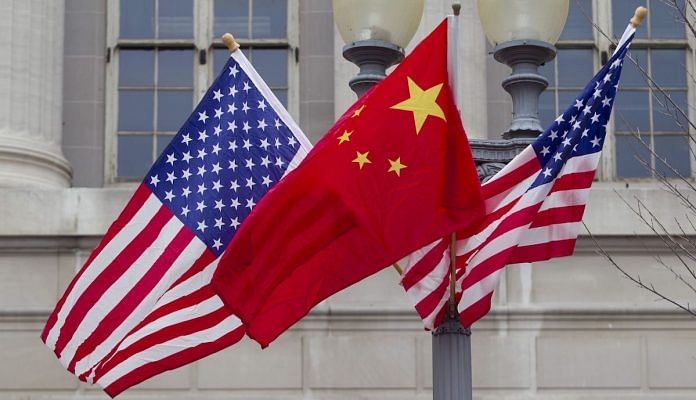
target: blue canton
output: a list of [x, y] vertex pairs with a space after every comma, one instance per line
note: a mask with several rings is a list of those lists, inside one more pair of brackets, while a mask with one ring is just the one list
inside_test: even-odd
[[541, 166], [541, 171], [532, 185], [531, 188], [553, 181], [561, 171], [567, 160], [573, 157], [585, 155], [601, 151], [604, 142], [606, 131], [606, 125], [609, 120], [622, 68], [622, 64], [632, 38], [631, 36], [586, 86], [580, 95], [571, 106], [554, 121], [532, 144]]
[[262, 197], [281, 179], [289, 164], [300, 148], [300, 143], [235, 59], [230, 57], [224, 68], [188, 119], [150, 170], [144, 181], [156, 196], [218, 257], [223, 252], [243, 222]]

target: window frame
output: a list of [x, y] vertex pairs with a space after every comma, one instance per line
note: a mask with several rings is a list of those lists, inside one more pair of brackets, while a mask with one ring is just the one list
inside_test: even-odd
[[[105, 187], [133, 186], [139, 183], [141, 179], [123, 178], [117, 176], [118, 158], [118, 136], [119, 54], [121, 49], [150, 49], [156, 51], [162, 49], [190, 49], [194, 50], [193, 75], [193, 95], [191, 110], [198, 103], [214, 79], [218, 71], [213, 71], [213, 54], [215, 49], [226, 48], [221, 39], [213, 36], [214, 22], [213, 14], [214, 0], [193, 0], [193, 38], [185, 39], [119, 39], [120, 21], [120, 0], [107, 1], [106, 41], [107, 51], [107, 60], [105, 70], [105, 106], [104, 177]], [[297, 56], [299, 49], [299, 0], [287, 0], [287, 35], [285, 39], [237, 39], [242, 48], [246, 46], [278, 48], [287, 49], [288, 64], [288, 101], [287, 108], [292, 118], [299, 122], [299, 60]], [[206, 64], [201, 64], [199, 58], [201, 50], [205, 50]]]

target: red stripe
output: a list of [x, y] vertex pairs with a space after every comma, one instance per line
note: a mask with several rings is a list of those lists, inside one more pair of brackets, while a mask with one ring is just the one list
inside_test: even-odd
[[141, 184], [127, 204], [117, 219], [113, 222], [100, 242], [90, 255], [88, 259], [73, 279], [67, 288], [48, 319], [41, 336], [42, 341], [46, 342], [48, 334], [57, 321], [57, 317], [67, 298], [73, 289], [77, 281], [79, 281], [82, 275], [94, 259], [103, 249], [130, 221], [143, 205], [151, 193], [147, 185]]
[[595, 170], [586, 172], [565, 174], [562, 175], [555, 180], [551, 190], [550, 190], [549, 194], [560, 191], [578, 189], [586, 189], [590, 187], [593, 181], [595, 173]]
[[84, 357], [93, 352], [96, 347], [100, 344], [134, 312], [144, 299], [155, 287], [195, 236], [188, 228], [182, 227], [155, 262], [139, 281], [135, 283], [119, 303], [104, 317], [96, 328], [90, 335], [78, 348], [68, 367], [69, 371], [74, 373], [75, 364]]
[[462, 285], [462, 290], [465, 290], [501, 268], [510, 263], [509, 259], [515, 248], [513, 247], [509, 247], [490, 257], [476, 265], [463, 280]]
[[98, 366], [93, 380], [97, 382], [106, 374], [114, 368], [135, 355], [152, 347], [180, 337], [196, 333], [214, 326], [218, 324], [231, 315], [229, 311], [222, 305], [220, 308], [207, 314], [197, 316], [193, 318], [168, 326], [164, 327], [141, 338], [127, 347], [119, 350], [109, 359]]
[[426, 276], [431, 273], [437, 264], [439, 263], [443, 256], [444, 251], [448, 248], [449, 241], [442, 239], [432, 248], [415, 264], [404, 273], [401, 282], [403, 287], [407, 291], [412, 287], [417, 284]]
[[177, 286], [191, 277], [204, 269], [213, 262], [217, 258], [214, 253], [207, 248], [201, 255], [185, 273], [170, 286], [169, 290]]
[[553, 208], [541, 211], [536, 215], [530, 227], [531, 228], [541, 227], [555, 224], [575, 222], [581, 221], [584, 213], [585, 205], [576, 205], [574, 206], [569, 206]]
[[124, 249], [94, 280], [79, 297], [66, 319], [57, 342], [55, 350], [56, 354], [61, 354], [64, 348], [69, 341], [87, 313], [97, 301], [101, 298], [104, 293], [133, 263], [157, 238], [165, 224], [174, 216], [163, 204], [153, 218], [148, 222], [146, 226]]
[[537, 158], [533, 158], [528, 161], [506, 174], [506, 175], [492, 181], [485, 183], [481, 188], [482, 194], [484, 199], [489, 199], [499, 194], [507, 191], [514, 187], [527, 178], [540, 170], [540, 165]]
[[491, 292], [464, 310], [460, 311], [460, 321], [463, 327], [470, 327], [474, 323], [484, 316], [490, 311], [491, 307], [491, 303], [493, 292]]
[[422, 319], [424, 319], [430, 315], [436, 308], [439, 304], [442, 299], [446, 296], [449, 286], [450, 279], [449, 274], [446, 274], [436, 289], [435, 289], [419, 302], [415, 307]]
[[114, 397], [123, 391], [153, 376], [161, 373], [198, 360], [206, 356], [221, 350], [239, 341], [244, 335], [244, 328], [240, 327], [223, 336], [219, 339], [213, 342], [203, 343], [193, 347], [187, 348], [177, 353], [163, 359], [142, 366], [125, 375], [104, 389], [109, 396]]
[[569, 256], [573, 254], [576, 241], [576, 238], [572, 239], [561, 240], [526, 246], [517, 247], [510, 258], [509, 263], [534, 262], [544, 261], [553, 258]]

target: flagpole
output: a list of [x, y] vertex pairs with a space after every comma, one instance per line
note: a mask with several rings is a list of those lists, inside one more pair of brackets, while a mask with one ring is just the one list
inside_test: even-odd
[[[450, 235], [450, 297], [448, 310], [442, 323], [432, 334], [433, 374], [433, 400], [472, 400], [471, 353], [470, 330], [461, 325], [456, 307], [455, 291], [456, 287], [456, 231]], [[448, 68], [450, 85], [457, 106], [460, 110], [459, 59], [458, 55], [459, 41], [459, 13], [461, 6], [459, 2], [454, 2], [452, 6], [454, 14], [447, 17], [448, 21]]]

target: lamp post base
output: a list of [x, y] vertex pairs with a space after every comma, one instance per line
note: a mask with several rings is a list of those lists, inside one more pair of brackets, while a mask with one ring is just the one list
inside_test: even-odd
[[444, 321], [432, 334], [433, 380], [433, 400], [472, 400], [471, 354], [470, 329], [463, 327], [457, 317], [450, 317], [449, 312]]
[[345, 45], [343, 49], [343, 55], [345, 59], [357, 65], [360, 69], [359, 73], [349, 81], [349, 85], [359, 98], [370, 88], [386, 77], [386, 69], [400, 62], [404, 56], [404, 51], [401, 47], [385, 41], [379, 40], [361, 40]]

